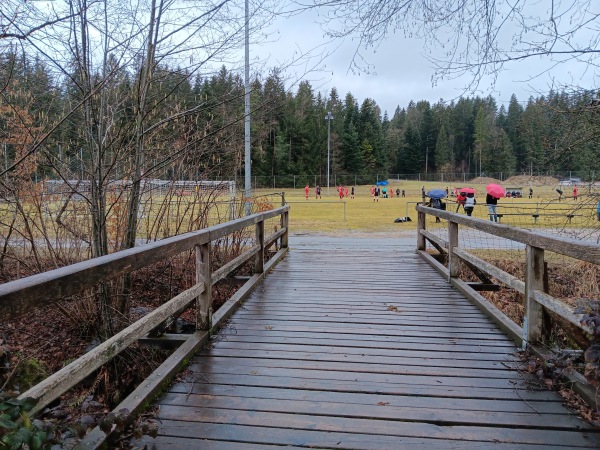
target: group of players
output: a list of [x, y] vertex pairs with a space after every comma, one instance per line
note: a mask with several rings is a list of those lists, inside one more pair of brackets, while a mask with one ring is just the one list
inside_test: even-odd
[[[394, 197], [394, 192], [393, 188], [387, 189], [384, 185], [383, 189], [378, 186], [372, 186], [370, 190], [374, 202], [378, 202], [379, 197], [388, 198], [388, 191], [390, 197]], [[355, 186], [351, 186], [351, 188], [345, 188], [340, 184], [336, 189], [340, 200], [350, 197], [351, 199], [355, 199]], [[315, 195], [315, 199], [321, 199], [322, 188], [317, 184], [314, 191]], [[400, 190], [399, 188], [395, 190], [396, 197], [405, 197], [406, 195], [405, 190]], [[309, 199], [310, 191], [308, 183], [304, 188], [306, 201]]]
[[[340, 200], [343, 201], [343, 199], [349, 197], [354, 200], [355, 194], [355, 188], [353, 185], [350, 190], [341, 185], [336, 188], [338, 193]], [[321, 199], [321, 188], [318, 184], [315, 188], [315, 199]], [[309, 199], [310, 188], [308, 184], [304, 187], [306, 201]]]

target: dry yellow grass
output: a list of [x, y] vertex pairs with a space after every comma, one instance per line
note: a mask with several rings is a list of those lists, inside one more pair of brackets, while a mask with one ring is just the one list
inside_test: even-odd
[[[421, 201], [421, 189], [424, 185], [426, 191], [436, 188], [451, 190], [456, 187], [468, 186], [476, 189], [477, 193], [476, 197], [480, 205], [485, 203], [485, 185], [471, 184], [462, 185], [453, 183], [444, 184], [437, 182], [400, 181], [391, 180], [387, 190], [405, 189], [406, 197], [382, 198], [377, 203], [373, 202], [370, 191], [370, 185], [356, 187], [355, 199], [345, 198], [343, 202], [339, 200], [335, 186], [331, 186], [327, 196], [327, 188], [322, 188], [322, 199], [315, 200], [314, 185], [310, 190], [308, 200], [305, 199], [304, 189], [285, 189], [285, 199], [291, 205], [290, 224], [292, 232], [339, 232], [348, 230], [378, 232], [395, 232], [401, 230], [416, 230], [415, 204]], [[565, 225], [565, 215], [578, 205], [566, 197], [559, 203], [555, 185], [535, 186], [533, 199], [523, 198], [508, 198], [499, 200], [500, 209], [505, 208], [505, 212], [518, 212], [507, 208], [520, 206], [528, 209], [519, 209], [518, 211], [529, 211], [522, 216], [504, 216], [501, 223], [527, 227], [535, 225], [532, 215], [536, 207], [535, 203], [539, 203], [542, 214], [544, 206], [548, 212], [558, 213], [557, 217], [543, 216], [537, 219], [537, 226], [556, 227]], [[588, 209], [580, 212], [585, 217], [575, 217], [569, 225], [575, 227], [588, 223], [591, 216], [596, 213]], [[474, 217], [487, 219], [487, 208], [478, 205], [473, 213]], [[413, 222], [401, 223], [394, 223], [395, 218], [408, 216]], [[456, 210], [454, 197], [449, 197], [448, 202], [450, 211]], [[528, 186], [510, 186], [505, 187], [522, 187], [524, 194], [528, 194]], [[570, 188], [566, 187], [565, 194], [571, 194]]]

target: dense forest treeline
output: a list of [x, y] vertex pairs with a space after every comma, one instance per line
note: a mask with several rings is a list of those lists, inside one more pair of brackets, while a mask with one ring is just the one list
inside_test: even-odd
[[[508, 105], [499, 106], [493, 97], [464, 97], [456, 101], [432, 103], [422, 100], [397, 108], [391, 116], [381, 110], [373, 98], [360, 102], [349, 92], [342, 98], [335, 88], [326, 94], [315, 91], [309, 82], [303, 80], [294, 92], [288, 91], [284, 79], [276, 70], [264, 77], [256, 77], [252, 84], [252, 173], [256, 176], [281, 176], [293, 174], [327, 175], [327, 112], [331, 110], [331, 174], [354, 175], [436, 173], [540, 173], [574, 171], [585, 176], [600, 165], [598, 112], [593, 91], [560, 91], [529, 98], [524, 104], [513, 95]], [[5, 54], [0, 57], [0, 143], [4, 144], [4, 166], [23, 176], [77, 178], [86, 178], [93, 153], [88, 135], [101, 131], [92, 125], [106, 120], [99, 115], [110, 115], [110, 125], [102, 130], [103, 151], [115, 154], [105, 174], [110, 179], [133, 177], [131, 155], [126, 149], [136, 140], [131, 125], [136, 119], [136, 80], [139, 76], [109, 60], [113, 77], [92, 76], [104, 81], [98, 88], [110, 91], [110, 109], [83, 95], [81, 74], [75, 71], [55, 78], [41, 60], [15, 54]], [[145, 148], [142, 173], [148, 177], [193, 179], [198, 177], [243, 178], [243, 106], [244, 84], [240, 76], [223, 68], [217, 73], [204, 76], [167, 66], [157, 66], [149, 89], [147, 115], [152, 117], [151, 125], [144, 128]]]

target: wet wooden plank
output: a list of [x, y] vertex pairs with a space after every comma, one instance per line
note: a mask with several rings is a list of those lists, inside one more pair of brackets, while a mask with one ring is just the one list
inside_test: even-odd
[[[488, 361], [484, 359], [475, 360], [443, 357], [430, 357], [431, 353], [424, 353], [420, 355], [370, 355], [366, 352], [360, 353], [354, 352], [317, 352], [292, 346], [294, 349], [270, 350], [264, 349], [250, 352], [246, 349], [226, 348], [220, 346], [205, 353], [200, 353], [211, 357], [228, 358], [238, 361], [242, 359], [249, 364], [269, 364], [267, 360], [287, 361], [291, 359], [293, 367], [297, 367], [301, 365], [300, 361], [320, 362], [324, 368], [330, 365], [324, 363], [336, 363], [353, 364], [357, 369], [390, 371], [396, 373], [401, 369], [396, 366], [411, 367], [421, 367], [428, 368], [432, 367], [449, 369], [446, 374], [450, 375], [454, 373], [454, 369], [466, 369], [484, 371], [486, 375], [492, 375], [497, 377], [514, 376], [514, 371], [519, 368], [517, 361]], [[250, 358], [246, 355], [257, 355]]]
[[[404, 448], [450, 449], [473, 449], [480, 450], [485, 447], [485, 442], [478, 442], [459, 440], [432, 439], [424, 437], [419, 438], [371, 434], [356, 430], [352, 433], [308, 430], [300, 430], [263, 426], [250, 426], [226, 423], [226, 424], [201, 422], [196, 427], [196, 422], [186, 421], [163, 420], [160, 428], [170, 431], [168, 435], [161, 435], [156, 442], [146, 441], [150, 449], [158, 448], [172, 450], [176, 449], [211, 448], [204, 446], [212, 441], [234, 442], [267, 445], [295, 446], [307, 448], [328, 448], [362, 450], [386, 450]], [[524, 445], [500, 442], [493, 442], [493, 449], [522, 449]], [[537, 446], [533, 444], [527, 447], [531, 448], [548, 449], [566, 447], [541, 445]], [[171, 437], [185, 438], [185, 442]]]
[[513, 343], [476, 308], [411, 251], [386, 245], [364, 252], [361, 248], [343, 247], [338, 241], [325, 245], [322, 250], [295, 248], [205, 349], [198, 353], [188, 368], [188, 374], [160, 400], [160, 429], [158, 439], [144, 441], [159, 448], [246, 448], [277, 446], [360, 449], [425, 448], [599, 448], [600, 442], [597, 431], [566, 409], [557, 395], [540, 387], [534, 378], [519, 370], [522, 366]]
[[[184, 394], [170, 394], [160, 402], [162, 410], [166, 404], [181, 407], [188, 406], [210, 408], [219, 408], [250, 411], [262, 411], [286, 414], [292, 411], [296, 414], [303, 414], [317, 416], [354, 417], [369, 420], [393, 420], [435, 424], [449, 426], [468, 426], [473, 425], [518, 428], [533, 428], [555, 430], [592, 429], [591, 425], [583, 424], [577, 417], [567, 414], [554, 414], [544, 415], [531, 410], [524, 412], [512, 412], [508, 413], [501, 411], [463, 410], [443, 408], [418, 407], [395, 405], [382, 396], [373, 396], [370, 404], [355, 404], [352, 408], [346, 403], [337, 403], [330, 400], [325, 402], [315, 397], [315, 400], [291, 400], [260, 398], [192, 395]], [[294, 420], [293, 415], [288, 415], [290, 422]]]
[[511, 364], [522, 361], [518, 356], [508, 353], [490, 353], [483, 351], [473, 351], [472, 347], [462, 346], [458, 349], [448, 346], [427, 345], [426, 343], [416, 344], [410, 348], [401, 348], [397, 345], [386, 347], [380, 345], [372, 347], [364, 345], [359, 341], [349, 342], [338, 340], [334, 342], [320, 341], [313, 339], [308, 339], [302, 342], [297, 338], [296, 342], [288, 344], [279, 340], [274, 340], [258, 342], [255, 338], [249, 342], [249, 338], [236, 340], [232, 337], [225, 340], [220, 340], [213, 342], [212, 347], [219, 350], [228, 349], [243, 350], [247, 352], [280, 351], [295, 352], [307, 352], [343, 355], [378, 356], [389, 358], [403, 358], [438, 359], [456, 361], [466, 360], [473, 361], [497, 361]]
[[235, 339], [236, 336], [243, 340], [263, 339], [284, 341], [299, 342], [303, 339], [325, 340], [332, 342], [339, 340], [349, 343], [364, 342], [366, 347], [384, 345], [397, 345], [403, 348], [414, 345], [425, 345], [440, 346], [440, 351], [444, 351], [443, 346], [451, 347], [456, 346], [462, 347], [461, 351], [482, 352], [493, 352], [506, 353], [515, 351], [516, 347], [513, 342], [508, 339], [504, 340], [482, 341], [464, 337], [443, 338], [427, 336], [423, 337], [415, 336], [375, 335], [365, 335], [346, 333], [338, 333], [333, 336], [329, 333], [321, 332], [314, 332], [309, 333], [259, 328], [252, 330], [237, 327], [231, 324], [223, 330], [216, 339], [226, 340]]
[[[220, 423], [232, 422], [243, 425], [252, 426], [263, 426], [267, 423], [273, 427], [334, 432], [343, 432], [349, 429], [362, 430], [381, 436], [413, 437], [417, 438], [425, 436], [436, 439], [443, 439], [455, 441], [472, 441], [479, 442], [483, 449], [485, 441], [489, 445], [508, 441], [521, 444], [551, 446], [564, 439], [563, 444], [572, 447], [590, 447], [595, 445], [595, 440], [582, 433], [578, 433], [550, 430], [535, 430], [511, 429], [511, 440], [506, 439], [506, 428], [453, 426], [450, 431], [440, 425], [425, 423], [366, 419], [347, 417], [320, 416], [317, 422], [313, 415], [296, 414], [292, 416], [277, 413], [253, 411], [233, 411], [215, 408], [207, 408], [188, 406], [183, 406], [186, 419], [195, 422]], [[182, 416], [177, 407], [169, 406], [163, 406], [165, 420], [171, 420]]]
[[403, 326], [367, 325], [361, 326], [349, 324], [337, 323], [333, 325], [308, 322], [297, 324], [291, 324], [272, 321], [262, 321], [258, 324], [253, 322], [248, 323], [234, 319], [230, 325], [237, 329], [242, 328], [247, 330], [286, 331], [295, 331], [307, 333], [328, 333], [332, 335], [344, 334], [367, 335], [400, 336], [407, 336], [429, 338], [429, 337], [449, 339], [469, 339], [477, 341], [495, 340], [512, 343], [505, 335], [491, 328], [482, 333], [463, 331], [456, 327], [446, 327], [446, 329], [430, 331], [426, 329], [429, 327], [404, 325]]
[[195, 372], [185, 385], [190, 393], [193, 389], [195, 384], [223, 385], [257, 387], [270, 387], [278, 389], [299, 389], [317, 391], [363, 393], [375, 395], [395, 395], [446, 398], [465, 398], [511, 400], [529, 402], [539, 401], [561, 403], [560, 397], [549, 391], [540, 389], [520, 387], [511, 384], [495, 386], [467, 382], [456, 387], [448, 383], [435, 385], [423, 384], [424, 380], [412, 379], [395, 380], [395, 382], [375, 381], [369, 378], [363, 379], [353, 378], [349, 375], [344, 379], [338, 379], [327, 373], [312, 373], [306, 374], [295, 372], [289, 372], [293, 376], [283, 373], [274, 374], [251, 371], [254, 373], [240, 374], [233, 372], [220, 374], [212, 372], [208, 373]]
[[201, 406], [205, 407], [206, 403], [201, 400], [188, 401], [181, 403], [181, 395], [194, 395], [232, 397], [242, 397], [293, 400], [310, 400], [322, 402], [327, 402], [370, 405], [382, 403], [386, 406], [393, 405], [401, 405], [405, 407], [473, 411], [484, 411], [555, 414], [564, 414], [564, 409], [559, 401], [524, 401], [520, 398], [509, 400], [435, 397], [437, 396], [418, 396], [387, 394], [374, 395], [370, 392], [354, 392], [347, 390], [342, 391], [314, 390], [295, 388], [288, 388], [262, 387], [208, 383], [202, 383], [202, 379], [192, 383], [182, 382], [173, 386], [168, 394], [161, 399], [160, 404], [179, 404]]

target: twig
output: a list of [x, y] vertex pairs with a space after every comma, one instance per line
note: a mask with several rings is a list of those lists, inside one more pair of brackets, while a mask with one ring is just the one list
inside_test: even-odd
[[11, 381], [15, 374], [19, 366], [22, 361], [22, 359], [19, 359], [15, 366], [11, 372], [8, 376], [5, 382], [0, 389], [0, 391], [4, 391], [10, 381]]
[[186, 396], [186, 402], [192, 393], [194, 385], [196, 381], [196, 377], [199, 376], [201, 376], [207, 384], [211, 384], [211, 383], [206, 376], [205, 376], [201, 373], [195, 373], [193, 379], [192, 379], [190, 388]]
[[515, 392], [524, 403], [537, 413], [541, 415], [541, 412], [539, 411], [529, 403], [526, 399], [521, 396], [516, 386], [513, 386], [515, 391]]

